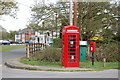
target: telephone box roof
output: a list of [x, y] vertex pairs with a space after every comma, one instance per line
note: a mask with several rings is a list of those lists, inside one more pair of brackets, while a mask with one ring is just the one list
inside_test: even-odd
[[67, 25], [69, 26], [66, 26], [62, 29], [80, 29], [77, 27], [72, 25]]
[[79, 33], [80, 32], [80, 28], [77, 27], [72, 25], [69, 25], [62, 28], [62, 30], [63, 33]]

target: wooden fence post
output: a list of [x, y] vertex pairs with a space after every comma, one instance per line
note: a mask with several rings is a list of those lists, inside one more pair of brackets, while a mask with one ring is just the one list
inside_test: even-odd
[[106, 59], [107, 58], [103, 58], [103, 67], [105, 67]]
[[41, 46], [42, 44], [42, 51], [44, 47], [42, 43]]
[[34, 44], [32, 42], [32, 54], [34, 54]]
[[30, 43], [26, 44], [26, 57], [29, 58], [30, 56], [31, 55], [37, 52], [38, 51], [42, 50], [46, 48], [46, 44], [40, 43]]
[[39, 52], [41, 49], [42, 45], [43, 44], [39, 43]]
[[30, 55], [29, 56], [30, 53], [29, 48], [29, 44], [25, 44], [27, 45], [26, 49], [27, 47], [26, 51], [27, 49], [26, 56], [28, 59]]

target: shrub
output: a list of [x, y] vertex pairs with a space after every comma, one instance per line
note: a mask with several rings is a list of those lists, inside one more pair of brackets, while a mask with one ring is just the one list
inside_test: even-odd
[[107, 62], [120, 61], [118, 58], [119, 54], [118, 49], [118, 43], [116, 42], [111, 42], [107, 44], [102, 44], [98, 49], [98, 50], [95, 55], [95, 57], [97, 61], [102, 61], [104, 57], [105, 59], [106, 57], [106, 60]]
[[40, 51], [36, 53], [30, 57], [30, 60], [34, 60], [46, 62], [59, 62], [61, 59], [61, 49], [56, 48], [52, 47], [47, 48], [45, 50], [41, 51]]
[[54, 38], [56, 39], [53, 39], [53, 43], [54, 41], [53, 46], [56, 48], [62, 48], [62, 39], [58, 38]]

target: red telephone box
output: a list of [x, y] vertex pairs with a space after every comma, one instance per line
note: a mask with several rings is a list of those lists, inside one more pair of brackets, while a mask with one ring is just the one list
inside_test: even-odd
[[79, 67], [80, 65], [79, 66], [80, 56], [80, 49], [79, 45], [80, 43], [79, 44], [80, 40], [80, 29], [78, 27], [74, 26], [65, 26], [62, 30], [62, 46], [63, 44], [62, 49], [62, 54], [63, 52], [62, 57], [62, 65], [64, 65], [64, 67]]
[[90, 52], [96, 52], [96, 42], [90, 42]]

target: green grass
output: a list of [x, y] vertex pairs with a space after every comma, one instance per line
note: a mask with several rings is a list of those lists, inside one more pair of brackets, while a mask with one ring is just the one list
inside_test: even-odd
[[81, 68], [90, 68], [99, 69], [97, 70], [101, 69], [100, 70], [104, 69], [102, 70], [107, 69], [120, 69], [119, 63], [120, 64], [119, 62], [106, 62], [104, 67], [103, 65], [103, 62], [95, 62], [93, 66], [91, 62], [85, 62], [80, 64], [81, 66]]
[[14, 50], [22, 48], [25, 48], [25, 45], [2, 45], [0, 46], [1, 48], [0, 52], [2, 52]]
[[[103, 63], [101, 62], [95, 62], [95, 64], [96, 65], [92, 66], [91, 62], [81, 62], [80, 64], [80, 68], [92, 68], [98, 70], [111, 69], [120, 69], [119, 65], [118, 67], [118, 62], [106, 62], [105, 67], [103, 67]], [[33, 61], [26, 58], [24, 58], [20, 60], [21, 63], [33, 65], [42, 66], [50, 66], [57, 67], [61, 67], [63, 66], [59, 63], [61, 62], [49, 63], [51, 62], [47, 62]]]
[[61, 67], [63, 66], [59, 63], [61, 62], [49, 63], [51, 62], [46, 62], [34, 61], [29, 60], [29, 59], [24, 58], [20, 60], [21, 63], [33, 65], [42, 66], [50, 66], [57, 67]]

